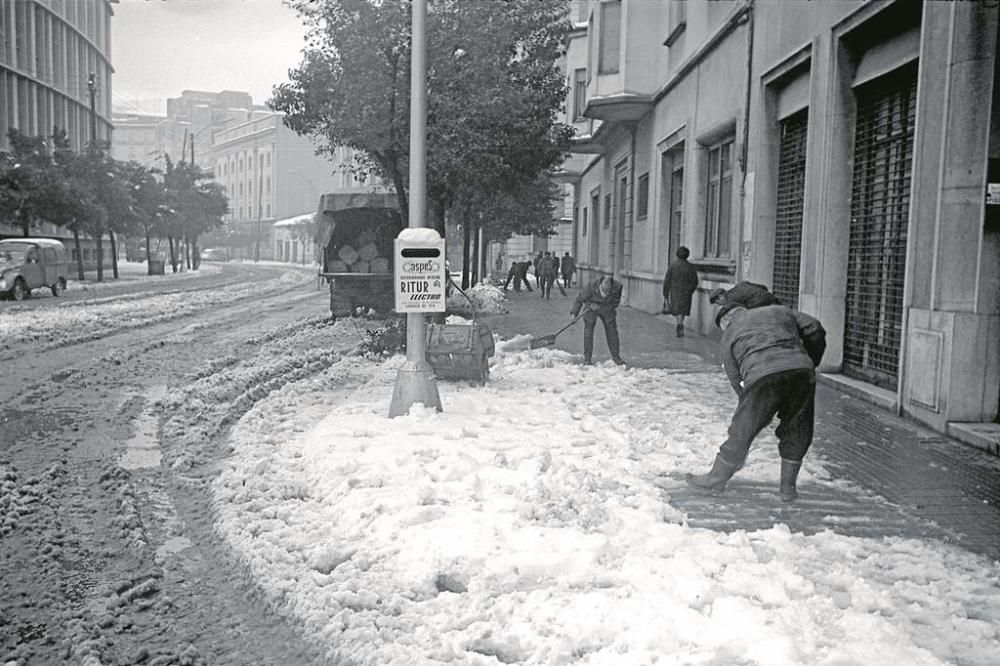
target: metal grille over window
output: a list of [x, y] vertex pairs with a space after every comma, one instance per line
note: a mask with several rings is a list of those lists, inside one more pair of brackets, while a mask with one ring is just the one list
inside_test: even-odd
[[798, 309], [798, 304], [806, 156], [806, 142], [808, 119], [807, 111], [803, 110], [780, 122], [780, 141], [777, 185], [773, 279], [773, 293], [782, 304]]
[[889, 388], [895, 386], [898, 374], [912, 156], [916, 109], [916, 67], [909, 66], [859, 89], [855, 146], [847, 284], [844, 348], [844, 372]]

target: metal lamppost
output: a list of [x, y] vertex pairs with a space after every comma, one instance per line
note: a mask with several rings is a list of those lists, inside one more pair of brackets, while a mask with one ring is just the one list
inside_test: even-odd
[[[413, 228], [426, 227], [426, 109], [427, 105], [426, 74], [426, 0], [412, 0], [412, 32], [409, 195], [408, 227]], [[408, 312], [407, 317], [407, 327], [406, 362], [398, 371], [389, 413], [390, 418], [405, 414], [414, 403], [419, 402], [430, 408], [442, 410], [441, 402], [433, 372], [425, 357], [426, 335], [424, 314]]]

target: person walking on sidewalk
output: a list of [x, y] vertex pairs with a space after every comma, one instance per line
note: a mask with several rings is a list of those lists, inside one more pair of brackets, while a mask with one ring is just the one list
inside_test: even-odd
[[720, 447], [711, 470], [705, 474], [687, 474], [686, 481], [699, 489], [721, 492], [730, 478], [742, 467], [755, 436], [777, 416], [780, 422], [776, 430], [781, 460], [780, 493], [782, 501], [792, 501], [797, 497], [796, 482], [802, 461], [812, 442], [814, 422], [815, 371], [825, 348], [825, 332], [818, 320], [780, 305], [770, 305], [751, 309], [732, 304], [721, 307], [715, 321], [723, 331], [721, 345], [725, 370], [739, 400], [728, 430], [728, 437]]
[[699, 281], [697, 270], [688, 260], [690, 253], [688, 247], [680, 246], [675, 253], [677, 258], [668, 268], [664, 278], [662, 290], [664, 301], [663, 312], [671, 314], [676, 318], [676, 337], [684, 337], [684, 320], [690, 313], [693, 294], [697, 289]]
[[619, 365], [624, 365], [620, 352], [620, 342], [616, 319], [616, 312], [621, 299], [623, 285], [609, 276], [604, 276], [592, 282], [584, 288], [575, 301], [570, 313], [575, 317], [583, 310], [584, 330], [584, 362], [588, 365], [592, 364], [594, 340], [594, 330], [599, 317], [603, 323], [607, 345], [613, 361]]
[[560, 270], [563, 281], [563, 286], [567, 289], [571, 287], [572, 281], [576, 268], [575, 261], [568, 251], [567, 251], [561, 259]]
[[542, 275], [543, 295], [546, 298], [550, 298], [551, 292], [553, 285], [557, 287], [563, 296], [567, 295], [561, 284], [558, 282], [559, 260], [555, 253], [545, 252], [542, 260], [539, 264], [539, 269]]
[[543, 257], [543, 252], [539, 252], [534, 258], [532, 262], [533, 266], [536, 284], [536, 288], [541, 289], [541, 278], [540, 269], [539, 265]]

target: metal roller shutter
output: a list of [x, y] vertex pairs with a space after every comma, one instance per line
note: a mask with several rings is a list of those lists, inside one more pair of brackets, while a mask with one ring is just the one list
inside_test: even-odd
[[773, 293], [781, 303], [797, 309], [798, 304], [806, 156], [806, 140], [808, 121], [807, 110], [802, 110], [780, 122], [780, 141], [777, 186], [773, 275]]
[[844, 347], [844, 372], [873, 383], [895, 388], [898, 374], [913, 144], [916, 110], [917, 69], [912, 64], [857, 89], [857, 109], [846, 300]]

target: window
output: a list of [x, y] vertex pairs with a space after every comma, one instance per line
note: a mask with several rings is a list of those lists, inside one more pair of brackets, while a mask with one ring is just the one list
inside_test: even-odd
[[604, 200], [603, 221], [603, 228], [610, 228], [611, 214], [612, 195], [607, 193]]
[[599, 211], [601, 202], [599, 189], [592, 191], [591, 200], [592, 224], [595, 229], [600, 225], [600, 216]]
[[681, 230], [683, 214], [684, 158], [684, 145], [680, 144], [663, 155], [663, 170], [664, 186], [668, 200], [665, 213], [666, 217], [668, 240], [668, 257], [672, 257], [680, 244]]
[[584, 112], [586, 104], [587, 88], [587, 70], [584, 68], [575, 69], [574, 76], [574, 86], [573, 90], [574, 94], [573, 103], [573, 119], [576, 121], [584, 119]]
[[680, 1], [676, 0], [671, 2], [668, 8], [668, 33], [664, 45], [670, 47], [674, 44], [686, 28], [686, 1]]
[[726, 258], [730, 256], [731, 202], [732, 186], [732, 156], [734, 141], [730, 138], [708, 148], [705, 254], [706, 257]]
[[637, 183], [637, 219], [645, 219], [648, 214], [649, 192], [649, 176], [648, 172], [639, 176]]
[[618, 73], [620, 64], [621, 26], [621, 1], [617, 0], [601, 3], [601, 16], [598, 67], [598, 74], [605, 74]]
[[588, 230], [588, 208], [584, 207], [582, 211], [582, 222], [581, 226], [582, 230], [581, 235], [586, 237]]

